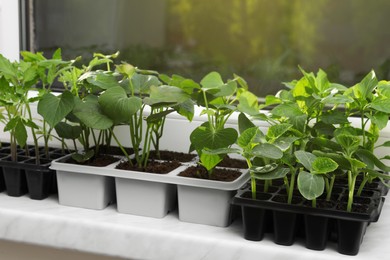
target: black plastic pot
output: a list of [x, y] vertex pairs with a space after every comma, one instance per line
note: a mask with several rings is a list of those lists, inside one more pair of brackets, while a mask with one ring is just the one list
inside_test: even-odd
[[[265, 212], [272, 212], [273, 220], [273, 236], [275, 244], [288, 245], [292, 245], [298, 236], [303, 237], [307, 248], [314, 250], [322, 250], [326, 248], [327, 241], [332, 240], [336, 240], [338, 245], [337, 249], [339, 253], [349, 255], [356, 255], [359, 251], [360, 246], [367, 227], [370, 223], [378, 220], [384, 201], [384, 199], [379, 191], [368, 192], [369, 197], [360, 197], [356, 198], [357, 203], [354, 203], [353, 208], [361, 205], [362, 211], [348, 212], [345, 209], [345, 199], [343, 194], [346, 194], [346, 189], [341, 191], [335, 201], [341, 203], [339, 204], [326, 201], [317, 200], [317, 207], [313, 208], [309, 202], [299, 197], [293, 197], [293, 201], [290, 205], [285, 202], [285, 191], [281, 185], [278, 191], [270, 193], [257, 193], [258, 199], [252, 199], [250, 189], [250, 185], [246, 185], [244, 189], [241, 189], [233, 199], [231, 204], [241, 206], [244, 232], [244, 238], [250, 240], [259, 241], [264, 237], [266, 222]], [[295, 232], [305, 230], [301, 233]]]
[[49, 196], [53, 190], [53, 185], [56, 185], [53, 181], [55, 175], [55, 171], [49, 169], [51, 162], [46, 160], [41, 160], [40, 164], [38, 165], [35, 164], [35, 159], [31, 159], [24, 162], [24, 163], [29, 165], [29, 169], [26, 169], [25, 171], [30, 199], [41, 200]]
[[26, 178], [24, 168], [17, 165], [22, 165], [24, 160], [28, 159], [28, 157], [18, 156], [16, 163], [12, 161], [10, 156], [0, 159], [0, 166], [2, 166], [5, 183], [5, 187], [6, 189], [7, 195], [14, 197], [20, 197], [28, 192]]
[[36, 164], [36, 158], [24, 156], [18, 156], [16, 162], [11, 160], [11, 156], [7, 156], [0, 159], [0, 166], [3, 172], [5, 182], [5, 189], [8, 195], [11, 196], [18, 197], [28, 193], [31, 199], [41, 200], [47, 197], [52, 193], [57, 191], [55, 177], [55, 172], [49, 169], [51, 162], [47, 160], [40, 159], [40, 164]]
[[305, 214], [304, 217], [305, 230], [306, 246], [308, 249], [317, 250], [324, 250], [326, 247], [329, 236], [329, 232], [328, 225], [329, 219], [328, 217], [316, 216], [308, 214]]

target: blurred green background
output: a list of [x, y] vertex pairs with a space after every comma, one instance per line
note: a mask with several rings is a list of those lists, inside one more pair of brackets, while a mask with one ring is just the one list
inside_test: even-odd
[[390, 0], [367, 1], [363, 0], [293, 0], [158, 0], [64, 0], [60, 1], [44, 0], [34, 0], [33, 11], [35, 24], [34, 49], [48, 54], [60, 46], [63, 50], [64, 58], [70, 59], [82, 54], [86, 61], [93, 52], [113, 53], [120, 49], [119, 61], [126, 61], [140, 68], [157, 70], [162, 73], [170, 74], [174, 73], [200, 80], [204, 75], [213, 70], [220, 72], [226, 80], [234, 73], [244, 77], [250, 85], [251, 90], [261, 97], [283, 88], [281, 82], [300, 77], [298, 64], [306, 70], [316, 71], [321, 67], [328, 73], [330, 80], [349, 85], [361, 79], [371, 69], [375, 69], [379, 79], [390, 79], [390, 14]]

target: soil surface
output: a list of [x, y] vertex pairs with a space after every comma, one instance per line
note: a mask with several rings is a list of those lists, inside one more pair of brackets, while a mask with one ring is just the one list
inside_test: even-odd
[[179, 174], [179, 176], [186, 177], [202, 179], [216, 180], [217, 181], [230, 182], [236, 180], [242, 173], [239, 171], [226, 169], [224, 168], [218, 168], [214, 169], [212, 174], [210, 176], [205, 168], [201, 166], [191, 166], [184, 171]]
[[83, 162], [78, 162], [71, 158], [70, 159], [65, 162], [67, 163], [77, 164], [84, 165], [100, 167], [103, 167], [113, 163], [119, 160], [119, 159], [109, 155], [98, 155], [100, 156], [96, 156], [87, 161]]
[[159, 160], [174, 161], [175, 160], [181, 162], [189, 162], [193, 160], [196, 156], [196, 154], [193, 154], [178, 152], [163, 150], [159, 152], [160, 154], [160, 156], [158, 156], [156, 151], [150, 151], [150, 152], [149, 158], [152, 159]]
[[147, 166], [148, 167], [142, 168], [144, 167], [139, 167], [135, 164], [131, 165], [126, 161], [123, 161], [119, 164], [118, 164], [116, 168], [119, 169], [133, 171], [147, 172], [149, 173], [164, 174], [168, 173], [180, 166], [182, 164], [178, 161], [158, 162], [156, 161], [150, 161]]
[[[286, 196], [277, 195], [272, 198], [272, 201], [280, 203], [287, 203], [288, 199], [288, 197]], [[294, 197], [293, 195], [292, 199], [291, 204], [300, 204], [302, 201], [302, 199], [298, 197]]]
[[[369, 208], [368, 205], [353, 203], [352, 206], [352, 212], [359, 213], [367, 213]], [[346, 211], [347, 211], [347, 204], [345, 203], [340, 203], [342, 204], [337, 204], [336, 207], [337, 210]]]
[[[124, 155], [124, 154], [120, 148], [115, 146], [106, 146], [104, 145], [99, 147], [99, 153], [103, 154], [114, 155]], [[124, 148], [126, 152], [130, 155], [134, 153], [134, 149], [130, 148]]]
[[234, 168], [243, 169], [247, 169], [248, 167], [248, 166], [245, 160], [238, 159], [232, 158], [231, 158], [228, 156], [226, 156], [218, 165], [218, 166], [223, 167]]

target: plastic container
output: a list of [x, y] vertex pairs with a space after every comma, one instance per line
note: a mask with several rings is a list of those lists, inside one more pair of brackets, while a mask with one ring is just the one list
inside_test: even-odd
[[[75, 187], [71, 185], [65, 187], [63, 181], [64, 176], [70, 175], [75, 176], [80, 175], [91, 176], [95, 176], [95, 178], [114, 177], [116, 185], [116, 199], [118, 212], [152, 217], [161, 218], [174, 209], [178, 199], [179, 215], [180, 220], [210, 225], [223, 226], [227, 226], [230, 221], [230, 214], [231, 208], [230, 201], [238, 188], [248, 181], [250, 175], [245, 169], [238, 179], [233, 182], [222, 182], [209, 180], [189, 178], [178, 176], [178, 174], [189, 166], [189, 164], [184, 164], [171, 172], [164, 174], [159, 174], [143, 172], [114, 169], [119, 162], [114, 163], [105, 167], [99, 167], [69, 164], [65, 162], [68, 157], [65, 157], [58, 160], [53, 161], [51, 168], [57, 171], [59, 195], [60, 205], [64, 200], [62, 199], [65, 193], [76, 194]], [[85, 184], [88, 188], [103, 190], [104, 184], [99, 187], [92, 187], [91, 184]], [[222, 217], [209, 216], [204, 212], [215, 212]], [[85, 196], [90, 196], [91, 192], [95, 193], [97, 191], [84, 191]], [[192, 194], [198, 194], [202, 199], [193, 198]], [[223, 209], [221, 213], [217, 206], [223, 205]], [[101, 205], [105, 205], [110, 200], [104, 200]], [[76, 200], [82, 196], [79, 193], [74, 199]], [[199, 216], [206, 219], [196, 220]], [[204, 205], [204, 209], [195, 207]], [[108, 190], [99, 192], [107, 194]], [[190, 215], [195, 215], [195, 217], [186, 217]], [[206, 192], [211, 194], [206, 196]], [[212, 202], [216, 198], [216, 203]], [[176, 186], [177, 188], [177, 198], [176, 195]], [[83, 190], [81, 186], [79, 190]], [[187, 212], [188, 208], [191, 212]]]
[[[332, 233], [335, 238], [338, 245], [337, 249], [339, 253], [349, 255], [357, 255], [367, 227], [369, 223], [378, 221], [384, 201], [384, 199], [379, 191], [371, 191], [369, 197], [360, 197], [360, 199], [355, 199], [360, 203], [354, 203], [354, 206], [361, 206], [366, 210], [361, 212], [348, 212], [343, 209], [346, 199], [343, 194], [346, 194], [346, 188], [340, 192], [339, 196], [333, 200], [340, 203], [327, 203], [321, 204], [321, 199], [317, 199], [317, 208], [311, 207], [311, 203], [298, 196], [293, 204], [286, 204], [276, 197], [284, 196], [285, 191], [282, 187], [271, 193], [257, 193], [257, 199], [252, 199], [250, 188], [247, 184], [243, 190], [242, 188], [233, 199], [231, 204], [241, 206], [243, 220], [244, 238], [250, 240], [258, 241], [262, 239], [265, 232], [266, 212], [272, 212], [273, 231], [274, 243], [284, 245], [293, 245], [295, 238], [299, 235], [295, 232], [300, 229], [305, 231], [302, 235], [305, 240], [306, 248], [316, 250], [322, 250], [326, 248], [327, 243], [330, 239]], [[302, 218], [302, 222], [297, 220]], [[336, 224], [331, 226], [331, 222]], [[329, 206], [321, 206], [325, 204]]]

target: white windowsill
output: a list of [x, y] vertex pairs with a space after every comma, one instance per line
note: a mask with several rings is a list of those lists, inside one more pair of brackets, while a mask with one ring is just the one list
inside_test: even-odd
[[[0, 193], [0, 238], [13, 241], [46, 246], [135, 259], [225, 259], [272, 259], [322, 259], [326, 260], [339, 259], [351, 259], [351, 257], [337, 253], [333, 242], [323, 251], [315, 251], [309, 250], [304, 247], [303, 241], [299, 240], [292, 246], [285, 246], [275, 245], [270, 234], [266, 234], [265, 238], [259, 242], [248, 241], [243, 238], [241, 221], [237, 220], [229, 228], [222, 228], [182, 222], [178, 220], [176, 212], [168, 214], [165, 218], [161, 219], [142, 217], [118, 213], [114, 204], [101, 211], [68, 207], [59, 205], [57, 198], [53, 196], [41, 201], [30, 200], [27, 196], [16, 198]], [[367, 259], [386, 259], [390, 253], [390, 239], [388, 235], [390, 231], [390, 205], [385, 203], [379, 222], [371, 224], [368, 228], [358, 255], [353, 257], [354, 260]]]

